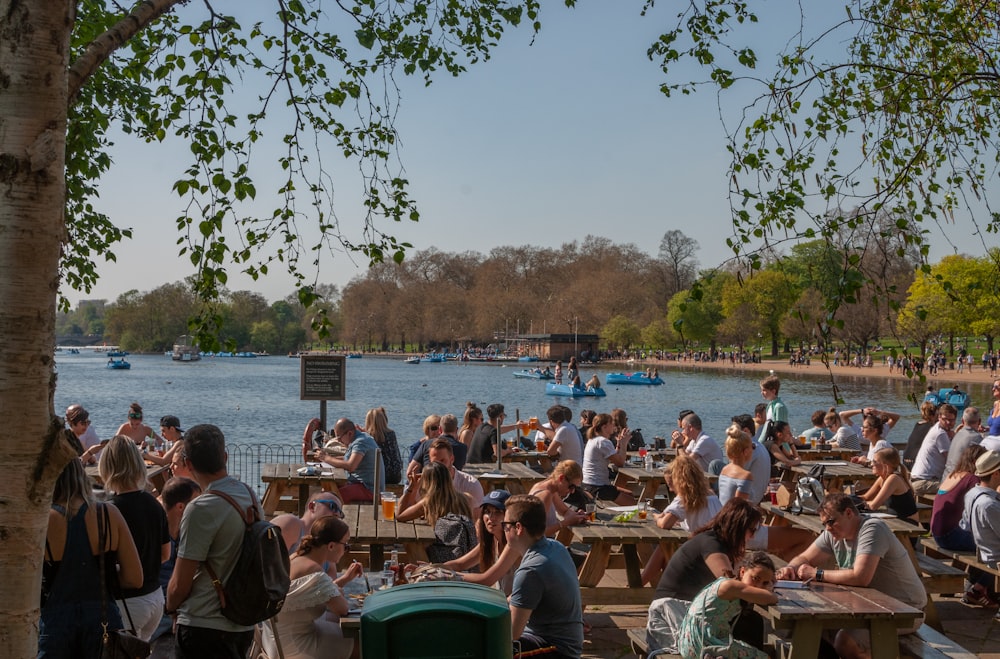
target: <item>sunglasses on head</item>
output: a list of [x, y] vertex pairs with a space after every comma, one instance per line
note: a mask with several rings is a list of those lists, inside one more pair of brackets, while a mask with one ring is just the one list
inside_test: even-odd
[[317, 500], [313, 503], [326, 505], [330, 510], [336, 514], [341, 514], [342, 511], [337, 501], [333, 500]]
[[142, 419], [143, 415], [139, 413], [129, 413], [127, 418], [134, 419]]

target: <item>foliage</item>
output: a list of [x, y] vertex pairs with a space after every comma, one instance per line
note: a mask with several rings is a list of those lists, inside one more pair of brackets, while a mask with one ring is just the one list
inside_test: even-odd
[[[781, 323], [799, 294], [792, 277], [776, 270], [764, 270], [754, 274], [751, 278], [742, 282], [734, 279], [727, 283], [722, 290], [722, 309], [728, 318], [740, 318], [739, 322], [749, 329], [753, 328], [770, 338], [772, 355], [777, 357]], [[733, 333], [737, 328], [729, 327], [728, 332]]]
[[616, 315], [609, 320], [602, 329], [600, 333], [602, 341], [608, 348], [624, 350], [632, 347], [639, 343], [641, 335], [641, 330], [634, 322], [622, 315]]

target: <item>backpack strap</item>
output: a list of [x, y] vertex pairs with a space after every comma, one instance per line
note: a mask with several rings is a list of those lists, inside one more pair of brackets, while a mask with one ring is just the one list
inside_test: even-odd
[[[231, 496], [223, 492], [216, 490], [208, 490], [200, 496], [211, 495], [216, 495], [228, 502], [236, 511], [245, 525], [245, 532], [249, 530], [254, 523], [259, 520], [259, 515], [257, 509], [256, 500], [250, 487], [243, 483], [250, 495], [251, 503], [249, 510], [244, 510], [236, 500]], [[209, 575], [213, 586], [216, 591], [222, 610], [227, 607], [224, 585], [216, 573], [207, 561], [202, 562]]]

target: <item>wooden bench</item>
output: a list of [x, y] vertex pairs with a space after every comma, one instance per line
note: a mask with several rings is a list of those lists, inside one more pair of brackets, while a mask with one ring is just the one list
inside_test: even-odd
[[945, 549], [941, 548], [932, 537], [921, 538], [921, 544], [924, 548], [926, 554], [933, 557], [950, 559], [955, 567], [962, 565], [968, 567], [972, 567], [994, 576], [994, 589], [1000, 589], [1000, 567], [993, 567], [980, 561], [975, 551], [960, 551]]
[[950, 594], [963, 592], [966, 574], [964, 570], [924, 553], [917, 553], [916, 557], [921, 578], [927, 593]]
[[[641, 627], [627, 629], [627, 633], [630, 643], [632, 649], [638, 659], [646, 659], [650, 651], [650, 649], [646, 641], [646, 629]], [[676, 654], [660, 654], [656, 658], [671, 659], [681, 659], [681, 656]]]
[[910, 634], [900, 637], [900, 649], [902, 657], [913, 657], [921, 659], [941, 659], [945, 658], [966, 659], [975, 659], [976, 655], [963, 648], [947, 637], [924, 624], [914, 634]]

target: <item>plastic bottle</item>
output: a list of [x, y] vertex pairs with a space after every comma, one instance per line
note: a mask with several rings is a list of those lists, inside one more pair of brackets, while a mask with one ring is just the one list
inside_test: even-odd
[[382, 588], [390, 588], [393, 584], [393, 580], [394, 574], [391, 568], [391, 561], [388, 560], [384, 562], [382, 576]]
[[644, 465], [647, 470], [652, 470], [654, 465], [653, 458], [652, 454], [647, 453], [644, 459]]
[[393, 574], [392, 579], [394, 584], [400, 583], [399, 560], [399, 553], [398, 548], [394, 547], [391, 551], [389, 565]]

